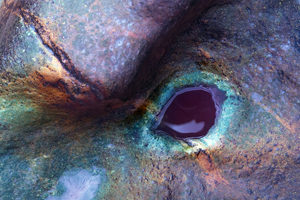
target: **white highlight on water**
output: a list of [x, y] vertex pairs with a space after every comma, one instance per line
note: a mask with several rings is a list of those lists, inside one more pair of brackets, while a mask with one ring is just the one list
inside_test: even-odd
[[188, 133], [197, 133], [201, 131], [204, 127], [205, 126], [205, 122], [200, 122], [198, 123], [194, 120], [191, 121], [186, 123], [180, 124], [173, 124], [165, 122], [166, 125], [175, 131], [181, 133], [185, 134]]

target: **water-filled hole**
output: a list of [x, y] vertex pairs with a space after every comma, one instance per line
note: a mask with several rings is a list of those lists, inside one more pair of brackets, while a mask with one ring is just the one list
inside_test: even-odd
[[213, 86], [204, 87], [200, 86], [198, 87], [192, 87], [183, 89], [177, 92], [173, 96], [166, 104], [163, 108], [158, 117], [158, 122], [156, 128], [157, 131], [161, 131], [179, 139], [194, 138], [199, 138], [204, 137], [215, 123], [218, 116], [220, 112], [220, 108], [226, 97], [224, 92]]

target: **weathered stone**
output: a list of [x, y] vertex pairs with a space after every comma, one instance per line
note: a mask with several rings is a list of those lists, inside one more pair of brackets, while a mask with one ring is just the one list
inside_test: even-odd
[[[196, 0], [172, 1], [150, 0], [145, 1], [135, 0], [131, 1], [109, 0], [97, 1], [93, 0], [85, 1], [58, 0], [44, 1], [33, 0], [29, 1], [17, 0], [10, 0], [3, 3], [1, 9], [1, 36], [2, 40], [1, 49], [6, 58], [0, 65], [1, 71], [9, 71], [9, 66], [16, 72], [23, 74], [29, 79], [33, 79], [33, 85], [45, 85], [39, 88], [45, 95], [44, 101], [47, 103], [50, 93], [56, 92], [47, 104], [59, 104], [66, 102], [60, 107], [74, 107], [74, 103], [81, 107], [94, 107], [88, 111], [97, 110], [103, 114], [108, 107], [117, 108], [124, 106], [136, 108], [134, 104], [138, 104], [137, 98], [147, 96], [147, 90], [152, 87], [146, 84], [151, 82], [156, 73], [158, 61], [164, 54], [174, 35], [182, 30], [193, 19], [198, 16], [207, 8], [223, 1], [213, 0]], [[51, 58], [53, 63], [39, 63], [45, 50]], [[36, 45], [29, 44], [25, 47], [20, 44], [32, 40]], [[20, 58], [15, 58], [17, 53]], [[28, 38], [29, 33], [33, 36]]]
[[[103, 122], [98, 115], [80, 117], [64, 110], [52, 110], [41, 104], [62, 104], [69, 101], [72, 93], [66, 94], [63, 82], [50, 86], [57, 81], [52, 73], [59, 71], [64, 83], [70, 83], [70, 91], [76, 91], [76, 87], [82, 88], [84, 84], [68, 75], [61, 62], [53, 55], [53, 51], [46, 47], [33, 27], [22, 21], [18, 13], [12, 15], [7, 25], [0, 24], [6, 35], [0, 44], [1, 52], [0, 122], [0, 197], [4, 199], [66, 199], [83, 198], [87, 200], [96, 199], [299, 199], [299, 109], [299, 38], [300, 6], [299, 1], [293, 0], [282, 1], [276, 0], [241, 0], [229, 4], [213, 7], [207, 11], [182, 34], [177, 37], [153, 72], [156, 76], [147, 85], [141, 84], [139, 88], [150, 88], [158, 86], [154, 91], [149, 90], [150, 96], [136, 112], [125, 120]], [[215, 125], [206, 136], [198, 140], [192, 139], [184, 143], [164, 134], [159, 135], [153, 132], [153, 127], [162, 108], [168, 100], [179, 89], [200, 84], [214, 85], [225, 92], [227, 97]], [[34, 15], [24, 13], [23, 19], [34, 17], [42, 18], [40, 6], [33, 9], [32, 4], [23, 11], [31, 11]], [[87, 84], [87, 96], [93, 96]], [[70, 104], [68, 108], [75, 110], [79, 108]], [[80, 99], [79, 92], [72, 101]], [[32, 71], [43, 72], [33, 76]], [[4, 11], [0, 16], [7, 16]], [[79, 13], [84, 11], [72, 10]]]

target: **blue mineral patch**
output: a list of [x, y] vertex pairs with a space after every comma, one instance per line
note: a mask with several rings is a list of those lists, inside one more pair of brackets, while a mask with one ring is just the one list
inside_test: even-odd
[[105, 189], [106, 177], [106, 170], [95, 167], [93, 166], [92, 170], [82, 169], [74, 169], [66, 172], [59, 178], [58, 183], [56, 187], [53, 191], [49, 191], [50, 195], [45, 200], [89, 200], [93, 199], [101, 194], [101, 190]]
[[33, 191], [32, 185], [36, 184], [38, 180], [38, 176], [30, 166], [28, 162], [13, 155], [7, 154], [9, 155], [0, 156], [0, 200], [13, 199], [34, 199], [34, 196], [37, 191]]
[[[55, 6], [59, 7], [59, 8], [64, 9], [71, 13], [75, 13], [79, 15], [82, 15], [88, 12], [88, 10], [89, 6], [96, 0], [76, 0], [78, 1], [66, 0], [63, 1], [59, 0], [55, 0], [50, 2], [52, 3], [50, 4], [47, 2], [44, 3], [42, 9], [43, 13], [47, 16], [50, 15], [52, 18], [53, 13], [55, 13]], [[52, 5], [56, 5], [54, 6]]]
[[252, 100], [256, 103], [258, 103], [262, 101], [263, 97], [259, 94], [255, 92], [254, 91], [251, 95]]

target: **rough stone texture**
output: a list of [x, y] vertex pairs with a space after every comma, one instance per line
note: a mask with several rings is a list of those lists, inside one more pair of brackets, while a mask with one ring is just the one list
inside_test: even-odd
[[[187, 31], [177, 37], [156, 69], [150, 88], [158, 86], [154, 91], [149, 90], [150, 95], [136, 113], [121, 121], [102, 121], [100, 114], [91, 116], [78, 116], [70, 112], [49, 109], [43, 102], [55, 104], [69, 100], [62, 83], [52, 89], [48, 85], [56, 80], [50, 74], [56, 70], [60, 72], [64, 82], [72, 83], [69, 88], [83, 87], [79, 81], [68, 76], [68, 72], [58, 70], [63, 68], [61, 63], [43, 43], [33, 28], [17, 18], [11, 17], [5, 29], [1, 28], [7, 37], [5, 45], [1, 42], [1, 50], [6, 45], [5, 52], [0, 50], [1, 58], [1, 70], [5, 69], [1, 76], [0, 109], [0, 199], [59, 199], [73, 196], [88, 199], [265, 199], [299, 199], [300, 176], [299, 121], [299, 83], [299, 39], [300, 5], [299, 1], [261, 0], [263, 1], [241, 0], [232, 3], [211, 8], [191, 25]], [[228, 98], [224, 103], [219, 121], [210, 134], [200, 140], [179, 141], [165, 135], [157, 135], [152, 130], [156, 117], [163, 105], [174, 93], [178, 88], [201, 83], [213, 84], [225, 91]], [[32, 69], [43, 73], [48, 81], [44, 82], [36, 76], [27, 79]], [[4, 12], [0, 16], [9, 16]], [[82, 182], [82, 189], [77, 183]], [[74, 110], [79, 108], [70, 106]]]
[[[1, 61], [0, 66], [2, 72], [13, 71], [16, 76], [25, 76], [27, 81], [39, 88], [38, 92], [45, 95], [44, 102], [52, 105], [55, 101], [63, 107], [68, 107], [72, 104], [76, 104], [80, 107], [94, 107], [90, 111], [98, 107], [99, 112], [105, 113], [108, 105], [113, 108], [125, 107], [124, 109], [139, 103], [138, 98], [147, 96], [145, 81], [149, 82], [155, 74], [158, 62], [164, 54], [174, 35], [187, 26], [188, 22], [198, 16], [210, 6], [224, 1], [211, 0], [207, 1], [201, 0], [167, 1], [155, 0], [143, 1], [135, 0], [131, 1], [109, 0], [97, 1], [93, 0], [85, 1], [57, 0], [37, 1], [11, 0], [3, 2], [1, 10], [1, 50], [6, 57]], [[50, 61], [44, 61], [45, 56], [40, 54], [48, 54]], [[49, 102], [50, 93], [55, 93]], [[32, 95], [33, 100], [37, 95]]]
[[[172, 47], [166, 60], [168, 68], [173, 67], [182, 70], [190, 65], [198, 65], [200, 69], [218, 74], [236, 85], [240, 94], [252, 102], [242, 115], [237, 127], [227, 132], [220, 148], [212, 149], [212, 154], [225, 181], [219, 185], [215, 184], [214, 195], [219, 199], [224, 198], [225, 191], [230, 193], [227, 198], [231, 199], [298, 199], [300, 195], [296, 188], [300, 185], [299, 167], [295, 161], [299, 155], [299, 144], [300, 122], [299, 113], [300, 86], [299, 71], [300, 67], [299, 50], [300, 4], [296, 1], [242, 1], [220, 7], [214, 7], [192, 25], [190, 30], [178, 38], [178, 42]], [[237, 186], [241, 194], [237, 198]]]

